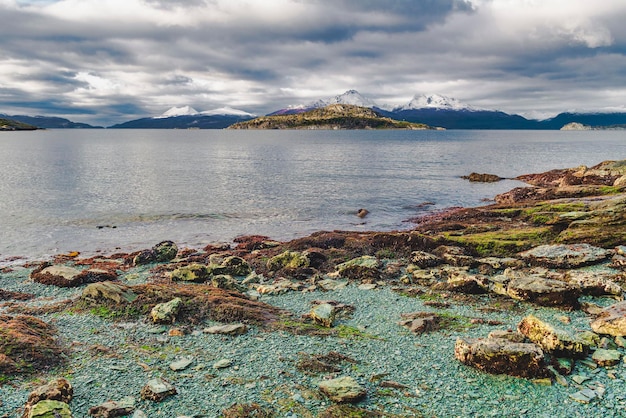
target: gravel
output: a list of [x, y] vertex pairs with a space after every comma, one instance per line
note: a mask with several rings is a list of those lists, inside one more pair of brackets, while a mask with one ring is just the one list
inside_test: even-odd
[[[451, 300], [448, 308], [425, 307], [422, 299], [403, 296], [386, 287], [366, 291], [350, 284], [347, 288], [329, 292], [290, 293], [261, 297], [262, 301], [291, 311], [297, 316], [309, 312], [312, 300], [336, 300], [356, 307], [352, 315], [336, 322], [355, 332], [352, 338], [300, 336], [281, 331], [268, 332], [253, 326], [246, 334], [233, 337], [203, 333], [202, 328], [217, 324], [209, 322], [193, 328], [191, 333], [182, 337], [169, 337], [163, 328], [153, 327], [142, 321], [118, 323], [89, 314], [59, 313], [44, 315], [43, 319], [54, 324], [70, 353], [68, 364], [45, 378], [66, 376], [74, 387], [74, 398], [70, 405], [75, 417], [88, 417], [87, 410], [108, 400], [119, 400], [129, 395], [135, 398], [137, 408], [150, 417], [219, 417], [221, 411], [235, 403], [255, 403], [272, 408], [281, 417], [312, 417], [332, 404], [317, 391], [317, 383], [328, 375], [306, 375], [295, 367], [302, 353], [322, 355], [334, 350], [359, 362], [341, 363], [342, 375], [348, 375], [367, 388], [368, 396], [359, 406], [401, 416], [454, 417], [491, 417], [514, 416], [539, 417], [626, 417], [625, 361], [611, 369], [601, 368], [593, 369], [578, 362], [574, 374], [590, 377], [580, 386], [567, 376], [569, 387], [540, 385], [529, 380], [500, 375], [490, 375], [463, 365], [453, 357], [456, 336], [484, 337], [493, 329], [514, 328], [523, 317], [532, 313], [570, 331], [589, 329], [588, 317], [581, 311], [568, 312], [522, 304], [520, 308], [487, 313], [476, 308], [482, 305]], [[82, 289], [63, 289], [36, 284], [28, 279], [29, 269], [18, 269], [14, 272], [0, 274], [0, 289], [37, 294], [37, 300], [19, 303], [42, 304], [77, 296]], [[462, 320], [459, 326], [416, 336], [397, 324], [401, 314], [416, 311], [436, 311]], [[29, 392], [44, 378], [20, 377], [0, 387], [0, 417], [20, 416], [15, 411], [25, 403]], [[159, 403], [140, 399], [139, 393], [148, 380], [155, 377], [162, 377], [174, 385], [179, 393]], [[580, 404], [569, 396], [584, 388], [605, 385], [604, 397]], [[193, 357], [191, 366], [175, 372], [169, 366], [173, 361]], [[504, 325], [470, 324], [469, 317], [502, 321]], [[380, 387], [380, 380], [394, 381], [408, 387], [403, 389]], [[232, 360], [230, 367], [215, 369], [213, 365], [222, 360]], [[569, 325], [558, 321], [563, 315], [571, 318]]]

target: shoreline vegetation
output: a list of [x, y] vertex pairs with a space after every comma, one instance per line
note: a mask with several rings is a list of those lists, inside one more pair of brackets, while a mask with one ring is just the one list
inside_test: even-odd
[[[264, 236], [238, 237], [233, 244], [216, 244], [200, 249], [179, 248], [169, 240], [135, 253], [82, 258], [78, 252], [58, 255], [52, 260], [5, 268], [0, 273], [0, 415], [29, 417], [52, 416], [70, 417], [147, 416], [299, 417], [518, 416], [624, 416], [626, 412], [624, 357], [626, 346], [626, 242], [626, 161], [606, 161], [590, 168], [584, 166], [517, 177], [528, 184], [495, 197], [494, 203], [478, 208], [454, 208], [417, 218], [411, 231], [373, 232], [322, 231], [284, 243]], [[483, 174], [467, 178], [473, 181], [497, 181], [497, 176]]]
[[28, 124], [9, 119], [0, 118], [0, 131], [27, 131], [36, 130], [41, 129], [35, 126]]

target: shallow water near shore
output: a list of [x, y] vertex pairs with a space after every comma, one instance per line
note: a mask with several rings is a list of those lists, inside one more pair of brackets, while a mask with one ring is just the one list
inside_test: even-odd
[[[283, 241], [319, 230], [390, 230], [411, 228], [406, 220], [429, 211], [455, 206], [475, 206], [522, 183], [510, 180], [491, 184], [472, 184], [459, 177], [474, 171], [497, 174], [504, 177], [580, 165], [593, 165], [607, 159], [626, 159], [626, 142], [621, 131], [330, 131], [51, 130], [2, 134], [1, 138], [0, 169], [0, 265], [10, 263], [10, 257], [41, 258], [57, 253], [77, 250], [86, 253], [138, 250], [166, 239], [195, 248], [216, 242], [231, 242], [237, 235], [260, 234]], [[367, 208], [371, 214], [363, 220], [355, 215], [358, 209]]]

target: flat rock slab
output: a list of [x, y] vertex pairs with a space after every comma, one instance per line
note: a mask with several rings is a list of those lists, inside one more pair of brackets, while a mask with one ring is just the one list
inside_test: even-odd
[[173, 385], [166, 381], [160, 378], [156, 378], [148, 381], [146, 385], [142, 388], [141, 393], [142, 399], [155, 401], [159, 402], [170, 396], [177, 394], [177, 391]]
[[549, 279], [537, 276], [523, 276], [511, 280], [507, 285], [506, 289], [507, 295], [514, 299], [531, 302], [543, 306], [552, 306], [575, 307], [579, 306], [578, 298], [582, 292], [578, 286], [557, 280]]
[[611, 255], [611, 251], [584, 243], [582, 244], [571, 244], [545, 245], [539, 246], [519, 254], [521, 258], [533, 265], [551, 268], [575, 268], [598, 263], [604, 261]]
[[326, 380], [319, 383], [319, 390], [331, 400], [338, 403], [353, 403], [357, 402], [367, 395], [366, 389], [360, 385], [351, 377], [347, 376], [343, 376], [335, 379]]
[[132, 413], [135, 409], [135, 400], [131, 395], [118, 401], [114, 401], [110, 400], [102, 404], [89, 409], [89, 415], [98, 418], [108, 418], [126, 416]]
[[591, 327], [593, 331], [599, 334], [605, 334], [613, 336], [626, 336], [626, 301], [623, 301], [610, 306], [601, 311], [598, 315], [595, 320], [591, 322]]
[[504, 374], [527, 378], [546, 377], [547, 369], [545, 365], [544, 354], [541, 348], [535, 344], [529, 343], [517, 343], [498, 338], [477, 339], [463, 338], [458, 338], [455, 344], [455, 357], [464, 364], [492, 374]]
[[187, 357], [189, 358], [184, 358], [177, 360], [169, 364], [170, 369], [174, 371], [180, 371], [185, 369], [190, 366], [193, 362], [195, 360], [191, 357]]
[[246, 333], [248, 329], [246, 325], [241, 323], [236, 324], [218, 325], [206, 328], [204, 330], [205, 333], [213, 334], [236, 335], [241, 335]]
[[613, 366], [619, 363], [621, 358], [621, 354], [618, 350], [608, 349], [597, 349], [592, 356], [593, 361], [600, 366], [604, 367], [608, 367]]
[[31, 273], [30, 277], [35, 282], [46, 285], [52, 285], [60, 287], [75, 287], [80, 285], [83, 283], [80, 277], [81, 271], [75, 268], [62, 265], [54, 265], [45, 268], [39, 271], [36, 270]]

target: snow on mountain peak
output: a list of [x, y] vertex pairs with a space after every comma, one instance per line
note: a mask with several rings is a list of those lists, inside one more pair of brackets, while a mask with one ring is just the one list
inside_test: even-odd
[[221, 115], [251, 117], [256, 117], [256, 115], [250, 113], [242, 110], [233, 108], [228, 106], [201, 112], [202, 115]]
[[474, 109], [470, 106], [462, 103], [456, 99], [437, 94], [431, 94], [429, 95], [415, 95], [411, 101], [407, 104], [394, 109], [395, 111], [430, 108], [432, 109], [455, 110], [470, 110]]
[[199, 113], [195, 109], [189, 106], [184, 106], [180, 107], [173, 107], [168, 110], [159, 116], [155, 117], [156, 118], [164, 118], [180, 116], [194, 115]]
[[374, 101], [361, 95], [358, 91], [354, 90], [349, 90], [344, 93], [333, 97], [326, 100], [319, 100], [312, 103], [307, 107], [316, 107], [314, 108], [324, 107], [333, 104], [344, 104], [353, 105], [371, 108], [377, 106]]

